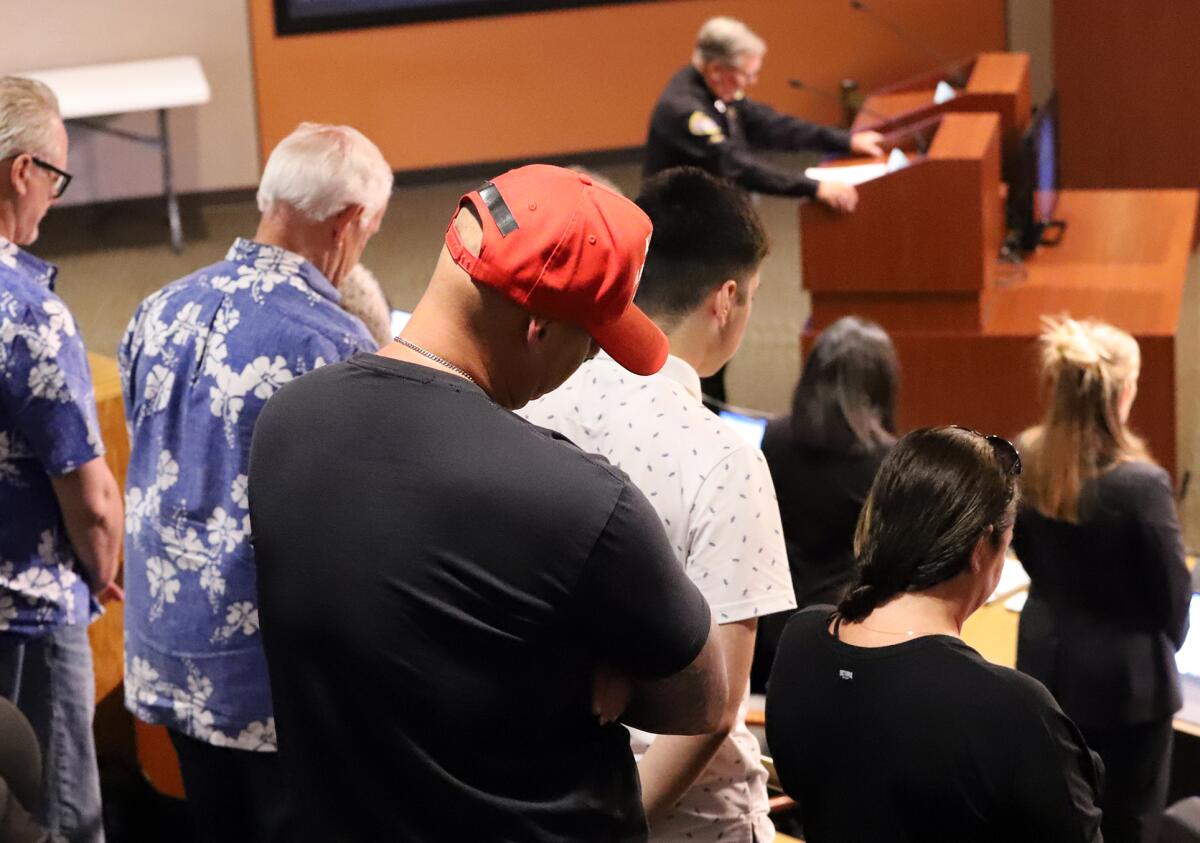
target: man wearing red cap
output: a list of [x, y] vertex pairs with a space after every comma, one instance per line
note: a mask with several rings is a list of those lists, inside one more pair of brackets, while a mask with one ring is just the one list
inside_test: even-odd
[[715, 730], [727, 697], [723, 659], [706, 602], [681, 569], [653, 509], [624, 473], [510, 412], [560, 385], [598, 346], [631, 372], [653, 374], [667, 358], [667, 338], [632, 302], [651, 232], [650, 221], [634, 204], [572, 171], [537, 165], [508, 172], [463, 197], [426, 293], [395, 343], [301, 378], [277, 391], [259, 418], [251, 453], [250, 496], [263, 634], [274, 695], [281, 762], [290, 775], [307, 839], [500, 840], [643, 840], [647, 831], [627, 735], [614, 718], [660, 733], [700, 733]]

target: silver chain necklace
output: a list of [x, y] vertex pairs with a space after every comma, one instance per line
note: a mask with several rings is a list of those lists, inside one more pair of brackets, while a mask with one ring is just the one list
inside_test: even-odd
[[445, 367], [467, 379], [471, 384], [476, 384], [475, 379], [466, 371], [460, 367], [429, 351], [399, 336], [395, 336], [394, 340], [415, 352]]

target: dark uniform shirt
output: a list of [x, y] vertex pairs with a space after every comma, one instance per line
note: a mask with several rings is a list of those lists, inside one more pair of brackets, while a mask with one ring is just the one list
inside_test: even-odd
[[755, 160], [754, 150], [845, 152], [850, 150], [850, 132], [812, 124], [778, 112], [767, 105], [747, 98], [728, 103], [716, 100], [700, 72], [690, 65], [674, 74], [652, 112], [646, 151], [644, 174], [648, 177], [668, 168], [685, 165], [697, 166], [714, 175], [725, 177], [748, 190], [769, 194], [813, 197], [817, 191], [817, 182], [804, 176]]

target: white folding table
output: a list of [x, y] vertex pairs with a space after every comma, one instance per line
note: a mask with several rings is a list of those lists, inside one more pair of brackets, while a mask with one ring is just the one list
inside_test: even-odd
[[[192, 55], [167, 58], [61, 68], [15, 74], [42, 81], [54, 91], [58, 99], [62, 118], [75, 124], [155, 148], [161, 155], [164, 193], [173, 249], [180, 251], [183, 245], [183, 236], [173, 179], [167, 115], [168, 109], [206, 104], [212, 98], [208, 82], [198, 59]], [[157, 111], [159, 133], [151, 135], [118, 129], [97, 121], [97, 118], [141, 111]]]

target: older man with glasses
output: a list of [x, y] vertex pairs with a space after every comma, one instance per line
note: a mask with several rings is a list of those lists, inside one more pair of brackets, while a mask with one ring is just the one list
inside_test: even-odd
[[57, 268], [21, 249], [37, 240], [40, 221], [71, 180], [67, 167], [68, 140], [53, 92], [37, 81], [5, 76], [0, 79], [0, 695], [16, 703], [32, 724], [45, 757], [40, 823], [72, 841], [103, 841], [99, 780], [91, 728], [95, 684], [86, 626], [98, 611], [97, 597], [115, 595], [122, 511], [119, 489], [103, 458], [90, 373], [84, 345], [68, 308], [53, 291]]
[[[698, 34], [691, 62], [673, 75], [656, 104], [651, 115], [645, 155], [644, 174], [647, 179], [662, 171], [679, 166], [695, 166], [753, 192], [815, 199], [840, 212], [854, 212], [859, 197], [853, 185], [829, 181], [818, 182], [760, 159], [755, 153], [768, 150], [883, 155], [881, 133], [870, 131], [854, 133], [810, 123], [782, 113], [747, 96], [746, 91], [757, 82], [766, 50], [766, 42], [740, 21], [727, 17], [716, 17], [705, 22]], [[702, 382], [703, 394], [722, 401], [726, 398], [722, 369]]]

